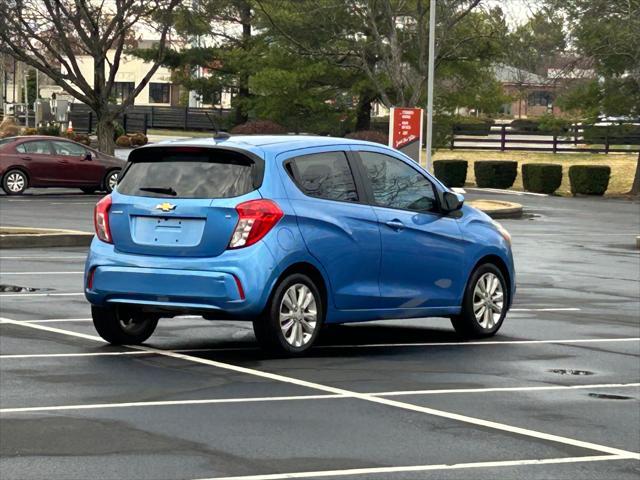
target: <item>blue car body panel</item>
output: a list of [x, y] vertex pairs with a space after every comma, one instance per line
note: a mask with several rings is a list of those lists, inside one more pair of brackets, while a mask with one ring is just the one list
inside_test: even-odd
[[[365, 150], [384, 153], [407, 163], [430, 179], [441, 193], [448, 189], [418, 165], [397, 151], [368, 142], [320, 137], [255, 136], [235, 137], [220, 143], [225, 147], [247, 152], [264, 160], [264, 173], [259, 188], [239, 197], [216, 199], [167, 199], [179, 205], [175, 213], [163, 213], [155, 207], [165, 199], [124, 195], [114, 189], [109, 217], [114, 245], [93, 239], [85, 269], [86, 297], [93, 305], [134, 304], [179, 313], [191, 311], [211, 313], [212, 317], [250, 319], [263, 313], [274, 288], [285, 271], [303, 264], [314, 269], [322, 278], [326, 292], [326, 323], [338, 323], [379, 319], [453, 315], [459, 313], [466, 284], [475, 266], [488, 257], [503, 266], [510, 285], [509, 305], [515, 292], [515, 274], [510, 246], [485, 214], [468, 206], [450, 214], [418, 213], [370, 205], [364, 198], [361, 203], [334, 201], [305, 195], [294, 182], [284, 166], [288, 160], [305, 154], [335, 151], [353, 152]], [[260, 198], [270, 199], [277, 203], [284, 215], [275, 227], [259, 242], [246, 248], [226, 249], [238, 219], [235, 208], [239, 203]], [[161, 145], [217, 147], [212, 140], [195, 139]], [[400, 221], [404, 225], [400, 231], [388, 227], [388, 221]]]

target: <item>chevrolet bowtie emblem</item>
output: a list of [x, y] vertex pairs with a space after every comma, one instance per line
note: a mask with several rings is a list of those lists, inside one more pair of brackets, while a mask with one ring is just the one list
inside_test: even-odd
[[154, 208], [165, 212], [167, 212], [175, 210], [176, 206], [176, 205], [166, 202], [164, 202], [159, 204]]

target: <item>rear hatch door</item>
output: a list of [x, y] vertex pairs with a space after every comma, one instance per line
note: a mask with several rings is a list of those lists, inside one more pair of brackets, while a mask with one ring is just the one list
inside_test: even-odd
[[111, 232], [116, 249], [123, 252], [148, 255], [194, 257], [212, 257], [220, 255], [227, 248], [238, 219], [235, 207], [241, 202], [262, 197], [257, 190], [260, 184], [263, 166], [260, 159], [253, 155], [230, 149], [207, 147], [172, 147], [164, 146], [147, 148], [132, 152], [129, 163], [124, 171], [112, 196], [112, 204], [109, 214]]

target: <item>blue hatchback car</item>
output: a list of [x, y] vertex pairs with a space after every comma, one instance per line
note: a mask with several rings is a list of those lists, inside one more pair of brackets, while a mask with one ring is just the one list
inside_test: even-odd
[[402, 153], [378, 144], [339, 138], [304, 136], [241, 136], [224, 139], [198, 139], [157, 144], [133, 150], [112, 194], [103, 198], [95, 208], [95, 235], [85, 267], [85, 294], [92, 306], [93, 324], [103, 339], [115, 344], [139, 344], [151, 336], [160, 318], [196, 313], [207, 319], [251, 320], [260, 345], [280, 353], [297, 355], [310, 349], [324, 324], [422, 317], [450, 317], [455, 330], [466, 337], [485, 337], [497, 333], [511, 305], [516, 287], [509, 233], [483, 213], [463, 204], [463, 197], [453, 192]]

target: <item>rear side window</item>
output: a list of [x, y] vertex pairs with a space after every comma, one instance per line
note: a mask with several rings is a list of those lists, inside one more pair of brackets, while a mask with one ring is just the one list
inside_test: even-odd
[[358, 201], [358, 196], [353, 176], [344, 152], [328, 152], [301, 156], [290, 161], [287, 167], [294, 178], [296, 184], [306, 195], [330, 200], [345, 201]]
[[210, 149], [178, 149], [153, 149], [146, 150], [135, 156], [121, 175], [117, 187], [118, 192], [127, 195], [154, 197], [197, 198], [228, 198], [243, 195], [255, 189], [255, 166], [252, 160], [240, 153]]
[[49, 141], [28, 141], [16, 146], [16, 151], [20, 153], [45, 154], [50, 154]]

